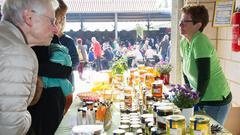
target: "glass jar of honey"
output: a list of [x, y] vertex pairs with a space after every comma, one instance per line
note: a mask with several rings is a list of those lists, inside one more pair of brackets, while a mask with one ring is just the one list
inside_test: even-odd
[[141, 64], [140, 64], [137, 66], [138, 70], [145, 70], [145, 65]]
[[156, 80], [158, 81], [154, 81], [152, 84], [152, 96], [158, 98], [162, 98], [162, 94], [163, 82], [162, 80]]
[[145, 81], [144, 79], [145, 84], [148, 89], [151, 89], [152, 85], [152, 84], [155, 80], [154, 76], [152, 76], [154, 75], [150, 73], [146, 73], [145, 76]]
[[211, 130], [210, 127], [210, 120], [207, 116], [201, 115], [196, 115], [190, 118], [190, 135], [194, 135], [198, 134], [205, 135], [210, 135]]
[[185, 117], [181, 115], [170, 115], [166, 117], [166, 121], [167, 121], [166, 125], [167, 129], [167, 135], [185, 135], [186, 124], [185, 123]]
[[173, 113], [173, 107], [171, 106], [161, 106], [157, 107], [157, 127], [162, 130], [166, 130], [166, 116], [172, 115]]

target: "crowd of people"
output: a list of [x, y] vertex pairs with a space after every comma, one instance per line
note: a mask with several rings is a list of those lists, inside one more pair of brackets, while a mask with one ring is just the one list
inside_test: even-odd
[[[140, 42], [136, 42], [133, 44], [114, 41], [111, 45], [108, 41], [101, 43], [93, 36], [88, 44], [83, 44], [81, 37], [74, 39], [64, 33], [63, 31], [66, 20], [67, 5], [61, 0], [5, 0], [2, 9], [2, 19], [0, 25], [0, 66], [1, 70], [0, 75], [0, 115], [0, 134], [9, 135], [53, 135], [57, 129], [64, 115], [67, 111], [72, 101], [72, 94], [74, 90], [73, 77], [73, 70], [78, 70], [80, 79], [83, 79], [82, 73], [85, 64], [88, 64], [98, 71], [110, 68], [113, 61], [123, 56], [128, 57], [128, 61], [129, 67], [134, 67], [140, 64], [145, 64], [153, 67], [155, 63], [161, 60], [166, 61], [170, 60], [171, 42], [167, 33], [161, 41], [154, 43], [151, 38], [146, 38]], [[183, 37], [180, 43], [180, 50], [183, 61], [183, 71], [185, 82], [200, 93], [200, 101], [197, 107], [205, 109], [207, 113], [223, 125], [230, 108], [232, 96], [228, 84], [220, 66], [213, 47], [209, 40], [202, 32], [208, 22], [208, 12], [204, 6], [198, 5], [192, 6], [188, 5], [182, 8], [182, 16], [179, 26]], [[221, 86], [216, 84], [222, 84]]]
[[[91, 38], [91, 43], [87, 44], [86, 40], [84, 45], [81, 38], [77, 39], [78, 46], [82, 47], [80, 52], [78, 50], [79, 56], [83, 58], [84, 63], [89, 63], [89, 65], [97, 71], [110, 69], [113, 62], [119, 58], [125, 55], [128, 59], [128, 66], [131, 67], [135, 67], [140, 64], [144, 64], [148, 66], [154, 66], [159, 60], [168, 61], [170, 60], [170, 51], [171, 43], [169, 39], [169, 35], [166, 34], [161, 41], [155, 43], [155, 44], [151, 43], [151, 38], [146, 38], [140, 42], [134, 42], [136, 43], [132, 44], [129, 42], [125, 42], [121, 41], [119, 42], [115, 41], [111, 43], [110, 41], [105, 41], [101, 43], [94, 37]], [[81, 67], [79, 71], [81, 75], [82, 73], [82, 69]], [[80, 44], [78, 41], [81, 40]]]

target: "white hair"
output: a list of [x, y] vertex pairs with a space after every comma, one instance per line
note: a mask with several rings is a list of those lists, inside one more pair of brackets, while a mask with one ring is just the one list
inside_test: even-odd
[[3, 4], [2, 10], [3, 18], [1, 19], [6, 20], [15, 24], [19, 23], [21, 24], [23, 23], [23, 19], [22, 14], [24, 10], [34, 10], [39, 12], [40, 13], [44, 12], [44, 11], [49, 4], [55, 9], [58, 7], [58, 2], [55, 0], [5, 0]]

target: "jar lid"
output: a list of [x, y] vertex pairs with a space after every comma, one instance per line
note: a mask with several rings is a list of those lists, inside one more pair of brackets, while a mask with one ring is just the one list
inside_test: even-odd
[[173, 107], [171, 106], [159, 106], [158, 108], [157, 106], [157, 111], [164, 112], [172, 112], [173, 111]]
[[181, 115], [170, 115], [165, 118], [169, 121], [171, 120], [174, 121], [184, 121], [185, 119], [185, 117]]
[[127, 124], [131, 123], [130, 122], [130, 120], [121, 120], [120, 123]]
[[155, 120], [152, 118], [146, 118], [145, 121], [145, 123], [152, 122]]
[[87, 101], [86, 104], [89, 105], [93, 105], [94, 102], [90, 101]]
[[153, 114], [144, 114], [140, 116], [143, 118], [153, 118]]
[[130, 126], [132, 128], [141, 128], [141, 125], [139, 124], [135, 124]]
[[153, 124], [155, 123], [151, 122], [146, 125], [149, 127], [151, 127], [155, 125]]
[[132, 132], [126, 132], [125, 135], [134, 135], [134, 133]]
[[163, 84], [163, 80], [158, 80], [156, 81], [155, 81], [151, 84], [157, 84], [155, 85]]
[[151, 132], [156, 132], [157, 131], [157, 127], [152, 127], [151, 130]]
[[116, 129], [113, 131], [113, 135], [121, 135], [125, 133], [125, 130], [121, 129]]
[[119, 125], [119, 129], [128, 129], [129, 127], [129, 125]]
[[190, 120], [192, 122], [201, 123], [205, 124], [203, 123], [209, 123], [210, 121], [209, 117], [202, 115], [195, 115], [191, 117]]

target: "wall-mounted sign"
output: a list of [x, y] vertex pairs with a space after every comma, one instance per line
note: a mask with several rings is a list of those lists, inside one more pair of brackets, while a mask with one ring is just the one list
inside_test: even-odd
[[215, 27], [226, 26], [230, 26], [231, 24], [232, 16], [235, 6], [235, 0], [216, 0], [214, 12], [213, 25]]

